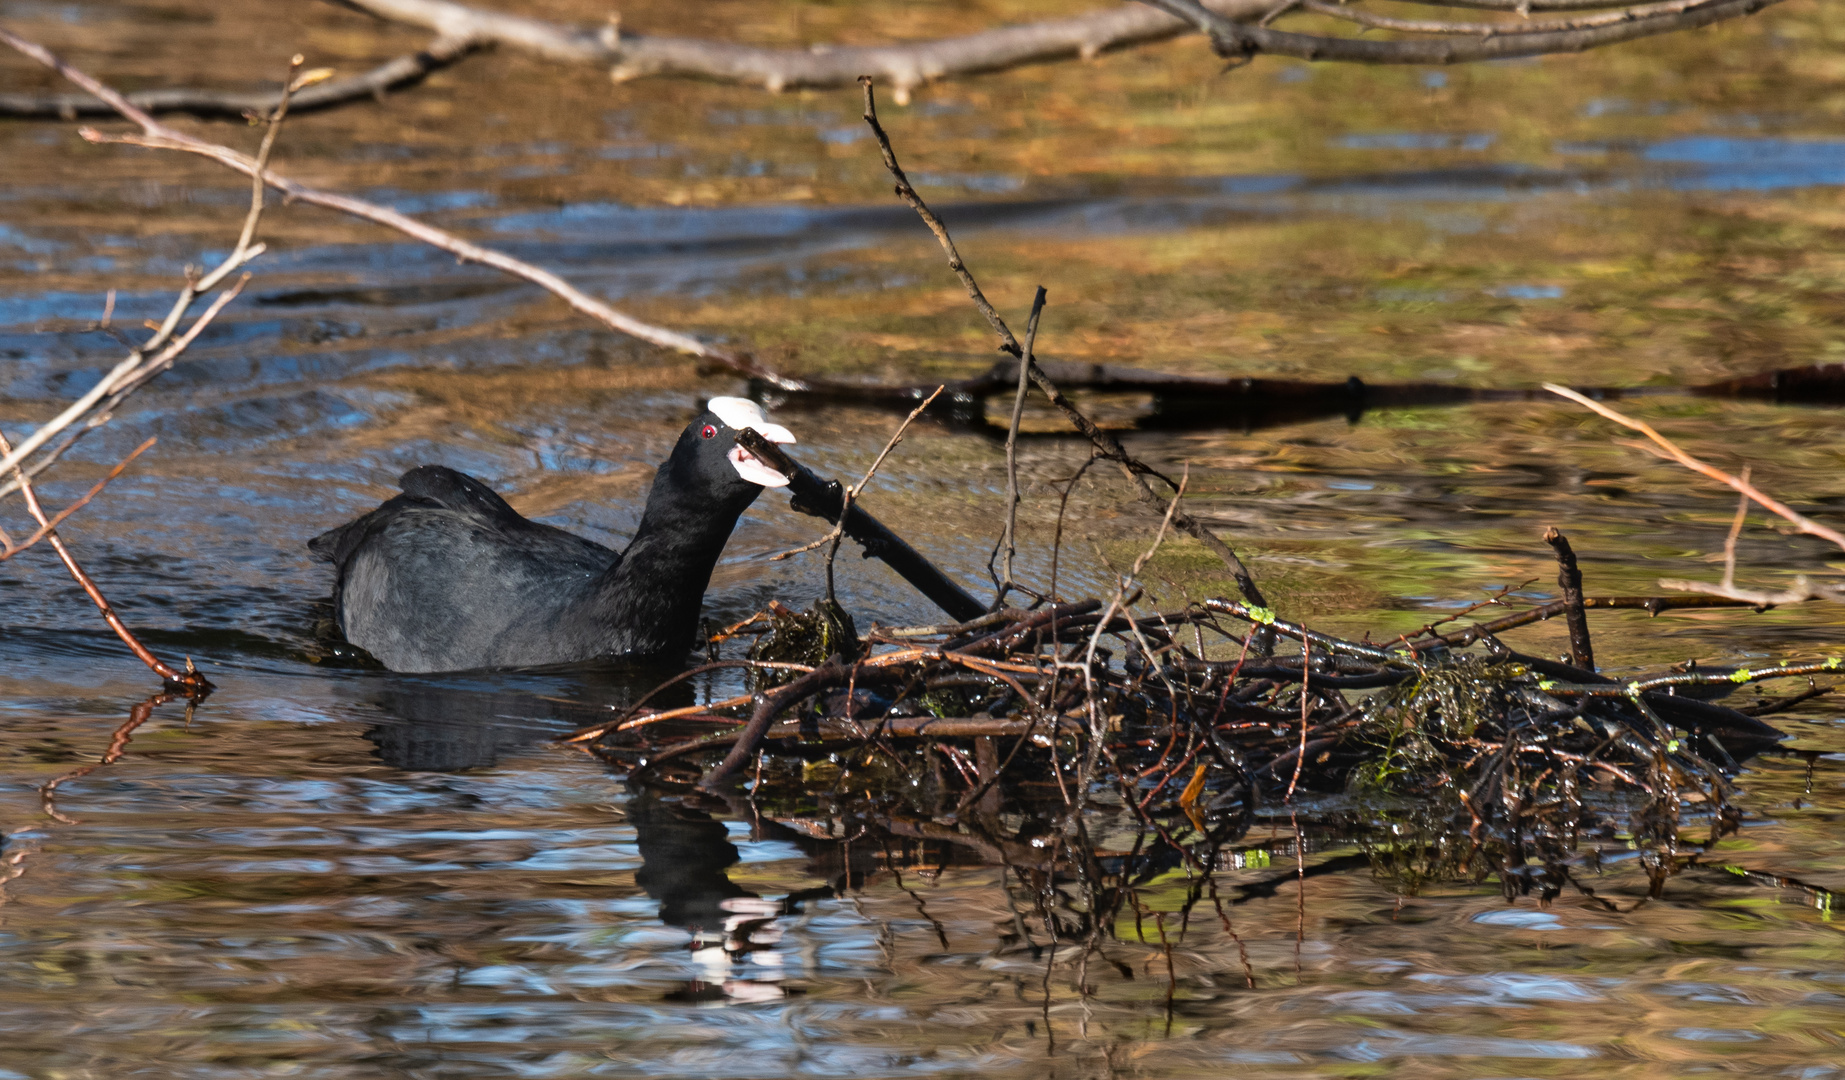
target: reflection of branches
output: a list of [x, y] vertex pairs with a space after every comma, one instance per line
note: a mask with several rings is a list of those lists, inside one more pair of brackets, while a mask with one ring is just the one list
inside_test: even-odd
[[[127, 720], [115, 730], [105, 754], [96, 761], [65, 773], [40, 786], [41, 807], [47, 815], [64, 824], [79, 824], [76, 820], [69, 818], [58, 811], [55, 804], [56, 791], [63, 783], [86, 776], [99, 768], [112, 764], [120, 758], [137, 729], [150, 718], [155, 708], [180, 695], [168, 692], [155, 695], [133, 706]], [[189, 723], [195, 703], [189, 696], [186, 713]]]

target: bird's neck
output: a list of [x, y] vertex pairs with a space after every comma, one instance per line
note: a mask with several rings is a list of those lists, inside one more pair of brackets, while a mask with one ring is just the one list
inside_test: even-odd
[[610, 637], [611, 653], [680, 654], [690, 649], [696, 636], [703, 596], [715, 566], [741, 514], [754, 496], [729, 506], [706, 499], [692, 499], [656, 481], [636, 534], [620, 560], [602, 575], [596, 586], [596, 620]]

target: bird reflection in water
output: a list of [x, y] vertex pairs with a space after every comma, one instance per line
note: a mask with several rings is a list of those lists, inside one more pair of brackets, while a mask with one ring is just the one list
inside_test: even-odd
[[775, 900], [766, 899], [730, 881], [727, 870], [741, 859], [724, 823], [701, 811], [663, 798], [657, 791], [635, 789], [626, 808], [644, 864], [635, 879], [648, 896], [660, 902], [660, 920], [691, 932], [688, 948], [701, 976], [666, 998], [684, 1002], [760, 1002], [786, 996], [779, 917], [797, 912], [803, 900], [835, 895], [830, 887]]
[[[856, 853], [849, 869], [834, 842], [822, 842], [767, 822], [763, 827], [807, 850], [814, 875], [836, 883], [769, 900], [729, 880], [729, 869], [741, 860], [723, 821], [648, 788], [638, 788], [625, 803], [625, 818], [634, 828], [642, 864], [635, 881], [658, 905], [661, 922], [690, 932], [688, 946], [699, 976], [665, 996], [679, 1002], [745, 1003], [773, 1000], [798, 992], [785, 986], [782, 917], [798, 913], [805, 902], [831, 897], [872, 870], [871, 852]], [[363, 733], [385, 765], [410, 772], [456, 772], [493, 766], [504, 756], [515, 754], [574, 729], [607, 718], [607, 708], [573, 703], [610, 695], [608, 683], [541, 694], [394, 678], [374, 699], [385, 715]]]

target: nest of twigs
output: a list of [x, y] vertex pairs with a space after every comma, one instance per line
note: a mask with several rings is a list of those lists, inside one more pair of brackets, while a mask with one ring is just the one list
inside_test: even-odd
[[1276, 816], [1360, 841], [1377, 869], [1411, 892], [1428, 881], [1500, 878], [1508, 894], [1562, 889], [1575, 868], [1613, 845], [1642, 860], [1657, 890], [1680, 863], [1682, 844], [1711, 842], [1738, 823], [1730, 780], [1741, 761], [1781, 737], [1762, 720], [1697, 697], [1765, 678], [1834, 670], [1836, 661], [1744, 671], [1690, 671], [1622, 684], [1570, 665], [1518, 654], [1488, 633], [1425, 634], [1384, 647], [1330, 637], [1243, 602], [1216, 600], [1174, 611], [1139, 613], [1121, 598], [1000, 611], [959, 625], [871, 629], [860, 641], [841, 612], [773, 610], [721, 636], [758, 635], [748, 660], [719, 660], [709, 667], [746, 667], [754, 692], [710, 705], [632, 714], [577, 736], [643, 784], [736, 801], [829, 834], [874, 823], [887, 835], [940, 838], [1052, 876], [1152, 846], [1207, 869], [1233, 856], [1254, 822]]

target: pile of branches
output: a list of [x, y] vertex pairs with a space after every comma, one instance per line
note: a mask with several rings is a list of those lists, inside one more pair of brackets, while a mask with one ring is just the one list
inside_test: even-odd
[[[1695, 853], [1738, 825], [1730, 779], [1746, 759], [1782, 738], [1767, 722], [1703, 698], [1763, 680], [1835, 673], [1840, 659], [1750, 669], [1677, 671], [1620, 683], [1580, 666], [1522, 654], [1502, 642], [1490, 622], [1443, 635], [1435, 625], [1383, 647], [1324, 634], [1241, 600], [1213, 599], [1172, 611], [1139, 611], [1130, 580], [1112, 600], [1008, 608], [957, 624], [856, 631], [829, 600], [802, 614], [778, 607], [717, 636], [722, 642], [757, 635], [747, 658], [716, 660], [679, 678], [744, 668], [751, 692], [711, 704], [630, 713], [571, 737], [626, 771], [633, 783], [748, 804], [749, 811], [829, 830], [875, 824], [885, 835], [945, 839], [1053, 876], [1109, 855], [1097, 838], [1126, 829], [1205, 871], [1232, 857], [1255, 822], [1280, 818], [1364, 843], [1376, 868], [1413, 890], [1425, 881], [1499, 878], [1508, 894], [1560, 891], [1575, 868], [1613, 851], [1642, 860], [1655, 891]], [[1596, 608], [1649, 606], [1646, 598], [1577, 598], [1499, 619], [1502, 628]], [[1722, 603], [1714, 598], [1676, 597], [1650, 603], [1682, 606]]]

